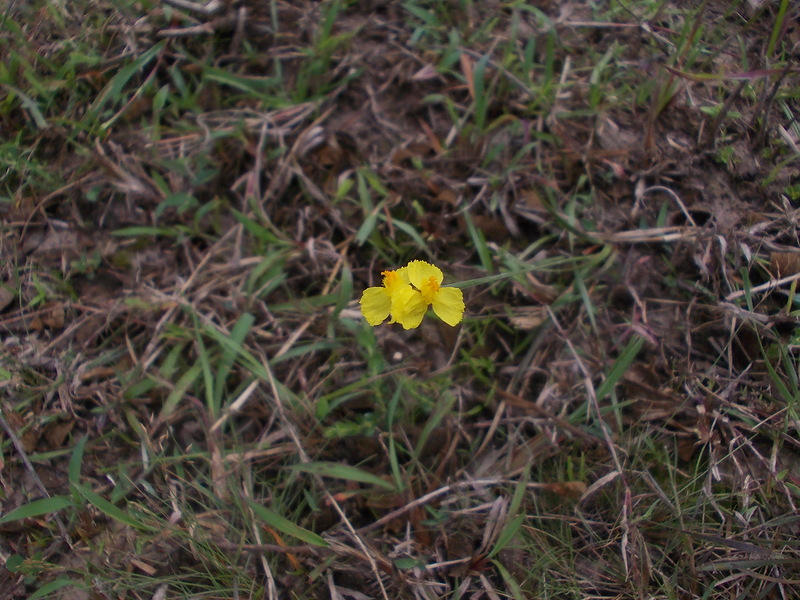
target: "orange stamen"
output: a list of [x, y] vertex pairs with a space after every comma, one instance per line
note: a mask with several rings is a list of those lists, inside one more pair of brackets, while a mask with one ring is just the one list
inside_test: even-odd
[[400, 278], [396, 271], [382, 271], [383, 281], [383, 285], [390, 290], [395, 287], [400, 283]]
[[420, 290], [426, 302], [430, 304], [433, 300], [435, 296], [438, 292], [440, 288], [439, 284], [435, 277], [431, 276], [428, 280], [424, 281], [422, 289]]

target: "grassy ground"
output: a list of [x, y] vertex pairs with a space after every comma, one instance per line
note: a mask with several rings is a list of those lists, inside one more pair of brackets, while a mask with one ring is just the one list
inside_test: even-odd
[[[798, 329], [800, 110], [798, 7], [791, 2], [543, 1], [217, 1], [194, 5], [183, 0], [9, 1], [2, 8], [0, 35], [0, 339], [0, 598], [553, 598], [794, 598], [800, 578]], [[412, 258], [433, 261], [464, 291], [468, 314], [454, 329], [429, 314], [418, 329], [366, 325], [357, 307], [361, 291]]]

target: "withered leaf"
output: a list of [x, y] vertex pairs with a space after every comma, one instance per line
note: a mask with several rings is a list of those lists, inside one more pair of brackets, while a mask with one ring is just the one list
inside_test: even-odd
[[794, 274], [800, 272], [800, 252], [772, 252], [770, 256], [770, 260], [769, 271], [777, 278], [786, 277]]
[[53, 422], [47, 425], [44, 431], [44, 437], [48, 444], [53, 449], [62, 449], [65, 440], [74, 427], [75, 423], [72, 419], [71, 421], [57, 422]]

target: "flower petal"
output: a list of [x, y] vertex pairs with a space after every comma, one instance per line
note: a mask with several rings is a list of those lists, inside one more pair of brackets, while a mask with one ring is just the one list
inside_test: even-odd
[[408, 275], [408, 265], [403, 267], [399, 268], [395, 271], [399, 276], [401, 281], [407, 284], [411, 282]]
[[393, 322], [398, 322], [406, 329], [417, 328], [421, 322], [427, 310], [428, 305], [419, 291], [413, 289], [408, 285], [399, 289], [392, 295], [391, 310]]
[[439, 289], [433, 300], [432, 304], [434, 312], [446, 323], [451, 326], [454, 326], [462, 320], [465, 307], [463, 300], [463, 293], [459, 288], [445, 287]]
[[369, 287], [363, 293], [360, 302], [361, 311], [368, 323], [372, 326], [380, 325], [389, 315], [392, 305], [392, 300], [386, 289], [382, 287]]
[[413, 260], [406, 266], [408, 279], [411, 284], [418, 289], [422, 289], [432, 276], [438, 285], [443, 281], [443, 272], [437, 267], [424, 261], [418, 260]]

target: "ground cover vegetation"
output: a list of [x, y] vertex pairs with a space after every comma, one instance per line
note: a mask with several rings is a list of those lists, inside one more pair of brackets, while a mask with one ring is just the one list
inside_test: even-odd
[[[212, 0], [205, 5], [182, 0], [8, 1], [0, 11], [0, 339], [0, 597], [4, 598], [572, 598], [795, 598], [800, 575], [798, 334], [800, 109], [798, 6], [790, 1], [706, 1]], [[380, 275], [416, 260], [438, 265], [445, 283], [463, 292], [463, 321], [451, 289], [444, 322], [431, 311], [415, 326], [437, 290], [404, 290], [417, 312], [391, 306], [406, 323], [367, 324], [358, 299], [371, 286], [375, 323], [390, 310]]]

